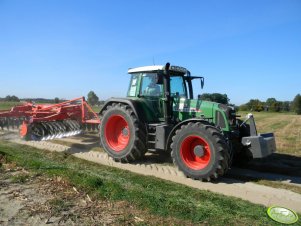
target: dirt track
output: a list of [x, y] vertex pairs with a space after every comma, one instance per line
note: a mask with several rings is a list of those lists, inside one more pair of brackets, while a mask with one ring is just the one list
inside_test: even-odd
[[[29, 145], [41, 149], [60, 152], [67, 152], [77, 157], [90, 161], [127, 170], [144, 175], [152, 176], [182, 184], [199, 189], [204, 189], [230, 196], [237, 197], [255, 203], [262, 204], [266, 206], [279, 205], [291, 208], [298, 212], [301, 212], [301, 195], [284, 189], [279, 189], [261, 185], [246, 181], [231, 178], [223, 178], [215, 183], [209, 183], [197, 181], [185, 178], [183, 174], [170, 164], [163, 164], [154, 160], [154, 156], [150, 155], [146, 156], [146, 161], [141, 163], [127, 164], [116, 163], [104, 153], [81, 148], [75, 145], [71, 147], [70, 146], [43, 141], [39, 142], [26, 142], [17, 138], [17, 135], [13, 134], [2, 136], [2, 139], [7, 139], [20, 144]], [[256, 173], [260, 176], [278, 180], [280, 179], [283, 183], [291, 184], [299, 187], [301, 183], [301, 178], [276, 174], [260, 173]], [[62, 139], [62, 141], [78, 144], [85, 144], [91, 148], [94, 144], [93, 139], [83, 139], [86, 141], [81, 141], [81, 137], [71, 138]], [[255, 177], [254, 171], [244, 170], [243, 174]], [[241, 174], [241, 170], [235, 169], [230, 175]]]
[[106, 199], [101, 199], [90, 196], [83, 191], [74, 187], [61, 177], [49, 177], [31, 172], [19, 167], [12, 163], [5, 163], [2, 160], [3, 166], [0, 171], [0, 226], [27, 225], [33, 226], [52, 225], [138, 225], [143, 223], [143, 225], [193, 225], [189, 222], [170, 217], [162, 217], [150, 214], [146, 211], [140, 209], [125, 201], [113, 201]]

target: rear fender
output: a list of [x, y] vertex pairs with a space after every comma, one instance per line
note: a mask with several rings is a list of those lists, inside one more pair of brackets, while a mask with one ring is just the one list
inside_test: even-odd
[[106, 106], [112, 105], [114, 103], [120, 103], [125, 104], [131, 107], [132, 110], [140, 122], [145, 122], [145, 118], [143, 112], [139, 111], [140, 108], [138, 106], [136, 101], [124, 98], [111, 98], [107, 100], [104, 105], [101, 109], [99, 113], [99, 115], [101, 115], [103, 111], [108, 107]]

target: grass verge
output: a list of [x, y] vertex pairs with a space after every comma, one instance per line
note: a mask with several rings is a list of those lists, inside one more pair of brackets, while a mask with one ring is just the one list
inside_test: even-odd
[[191, 221], [195, 224], [201, 224], [207, 222], [211, 225], [280, 225], [268, 218], [266, 214], [266, 208], [260, 205], [256, 205], [240, 199], [225, 196], [206, 191], [198, 190], [174, 183], [150, 177], [141, 176], [130, 172], [96, 164], [79, 159], [67, 154], [49, 152], [36, 149], [32, 147], [0, 141], [0, 155], [5, 156], [6, 160], [13, 162], [25, 169], [50, 176], [60, 176], [74, 185], [86, 190], [91, 196], [103, 199], [126, 201], [142, 209], [163, 217], [169, 216]]

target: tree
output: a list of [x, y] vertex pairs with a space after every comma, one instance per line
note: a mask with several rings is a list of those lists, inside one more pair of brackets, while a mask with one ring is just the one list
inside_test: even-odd
[[269, 98], [266, 100], [266, 104], [269, 110], [270, 111], [275, 112], [279, 112], [281, 109], [282, 102], [277, 101], [275, 98]]
[[5, 101], [18, 102], [20, 102], [19, 98], [14, 95], [11, 96], [9, 95], [5, 97]]
[[261, 100], [256, 99], [252, 99], [245, 105], [247, 105], [249, 110], [253, 111], [257, 111], [259, 112], [263, 110], [264, 109], [264, 105], [263, 102], [259, 101]]
[[297, 95], [296, 96], [293, 101], [293, 108], [294, 112], [296, 112], [299, 116], [301, 113], [301, 95], [299, 94]]
[[55, 103], [59, 103], [60, 101], [58, 97], [55, 97], [54, 102]]
[[88, 94], [88, 99], [87, 99], [89, 104], [93, 106], [98, 103], [99, 99], [97, 95], [92, 91], [91, 90]]
[[204, 100], [215, 102], [223, 104], [229, 104], [229, 100], [230, 100], [227, 96], [227, 94], [213, 93], [212, 94], [208, 93], [205, 93], [201, 95], [201, 99]]
[[282, 102], [281, 103], [281, 107], [282, 111], [287, 111], [287, 112], [291, 110], [291, 102], [289, 101], [284, 101]]
[[243, 104], [239, 106], [239, 111], [249, 111], [250, 110], [247, 104]]

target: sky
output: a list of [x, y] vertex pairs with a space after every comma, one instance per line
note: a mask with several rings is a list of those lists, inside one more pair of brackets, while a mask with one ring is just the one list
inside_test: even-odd
[[256, 98], [264, 101], [271, 96], [281, 101], [292, 100], [301, 90], [301, 0], [218, 0], [186, 0], [152, 0], [148, 1], [134, 0], [97, 0], [35, 0], [0, 0], [0, 97], [15, 95], [21, 98], [53, 98], [57, 97], [68, 99], [84, 96], [92, 90], [103, 100], [112, 97], [126, 97], [130, 77], [127, 73], [128, 68], [157, 64], [162, 65], [169, 61], [172, 65], [183, 66], [190, 70], [191, 74], [205, 77], [204, 93], [227, 93], [231, 103], [239, 105]]

